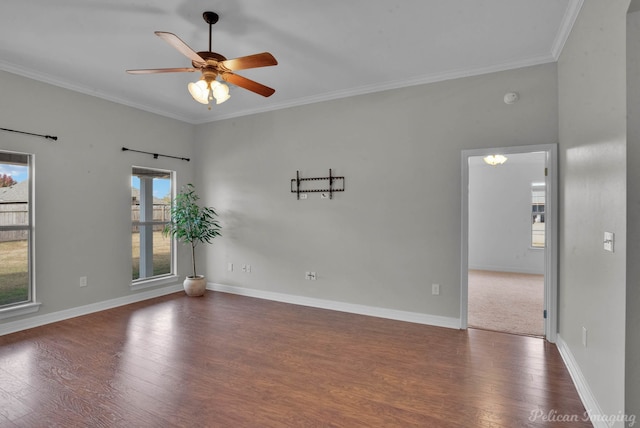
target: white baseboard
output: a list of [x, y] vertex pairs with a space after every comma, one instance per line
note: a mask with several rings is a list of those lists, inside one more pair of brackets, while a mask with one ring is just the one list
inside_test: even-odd
[[6, 323], [0, 324], [0, 336], [60, 321], [71, 318], [96, 312], [141, 301], [169, 294], [183, 290], [183, 284], [176, 284], [170, 286], [133, 294], [122, 297], [94, 303], [74, 308], [27, 318]]
[[545, 273], [543, 268], [542, 270], [530, 268], [524, 268], [500, 266], [474, 265], [469, 264], [468, 270], [477, 270], [488, 271], [501, 272], [512, 273], [533, 274], [542, 275]]
[[412, 312], [389, 309], [314, 298], [267, 291], [226, 285], [215, 283], [208, 283], [207, 288], [216, 291], [275, 301], [310, 307], [325, 309], [370, 316], [448, 328], [456, 329], [460, 329], [460, 318], [445, 317]]
[[558, 350], [567, 368], [583, 404], [591, 419], [592, 424], [596, 428], [610, 428], [611, 425], [607, 422], [607, 418], [603, 416], [602, 411], [589, 386], [583, 374], [568, 345], [558, 333], [556, 344]]
[[[456, 329], [460, 329], [460, 319], [412, 312], [389, 309], [334, 301], [238, 287], [209, 283], [207, 288], [217, 291], [305, 306], [313, 307], [376, 317]], [[78, 307], [4, 323], [0, 324], [0, 336], [84, 315], [166, 295], [183, 290], [182, 283], [169, 286]]]

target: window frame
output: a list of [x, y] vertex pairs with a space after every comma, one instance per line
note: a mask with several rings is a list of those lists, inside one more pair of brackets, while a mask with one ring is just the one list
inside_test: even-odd
[[[530, 222], [531, 226], [530, 233], [530, 248], [536, 250], [544, 250], [546, 247], [546, 223], [545, 219], [546, 213], [546, 201], [547, 195], [545, 183], [532, 183], [531, 187], [530, 212]], [[543, 232], [543, 241], [542, 245], [536, 244], [534, 242], [534, 237], [535, 231], [533, 227], [536, 223], [533, 216], [542, 214], [542, 219], [541, 223], [545, 225]], [[541, 204], [535, 200], [540, 197], [539, 193], [542, 193], [542, 197], [545, 201]], [[539, 207], [542, 206], [542, 211], [536, 210], [536, 207]]]
[[27, 199], [27, 225], [0, 226], [0, 231], [7, 231], [26, 230], [28, 235], [27, 240], [27, 276], [28, 280], [27, 289], [27, 299], [23, 301], [0, 305], [0, 319], [18, 316], [38, 311], [41, 304], [36, 301], [35, 262], [35, 231], [34, 180], [34, 173], [35, 155], [32, 153], [27, 153], [8, 150], [0, 149], [0, 153], [5, 154], [26, 157], [28, 198]]
[[[133, 279], [131, 281], [131, 289], [134, 290], [155, 286], [175, 283], [178, 278], [177, 271], [177, 248], [175, 239], [168, 237], [170, 241], [170, 272], [162, 274]], [[176, 192], [175, 175], [175, 171], [161, 168], [132, 165], [131, 170], [129, 189], [130, 195], [133, 188], [132, 181], [134, 176], [139, 176], [134, 172], [137, 170], [147, 170], [151, 172], [165, 173], [169, 175], [170, 185], [170, 207], [175, 197]], [[155, 226], [168, 223], [171, 220], [165, 221], [155, 221], [147, 222], [138, 220], [134, 221], [131, 215], [131, 233], [133, 233], [134, 226]], [[131, 260], [133, 263], [133, 241], [131, 241]], [[140, 206], [142, 203], [142, 189], [140, 189]], [[139, 252], [143, 251], [142, 244]], [[153, 187], [150, 192], [153, 194]], [[132, 200], [132, 208], [133, 206], [133, 198]]]

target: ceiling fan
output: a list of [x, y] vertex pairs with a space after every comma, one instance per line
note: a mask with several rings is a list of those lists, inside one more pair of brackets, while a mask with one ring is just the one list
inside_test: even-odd
[[196, 82], [189, 83], [188, 88], [193, 98], [200, 103], [208, 105], [214, 99], [219, 104], [229, 99], [229, 90], [227, 85], [218, 81], [218, 76], [225, 81], [263, 96], [268, 97], [275, 93], [274, 89], [234, 73], [234, 71], [268, 66], [278, 65], [273, 55], [267, 52], [227, 60], [223, 55], [212, 51], [212, 25], [218, 21], [219, 15], [213, 12], [207, 11], [202, 14], [204, 19], [209, 25], [209, 50], [196, 52], [173, 33], [157, 31], [154, 33], [192, 61], [192, 67], [176, 68], [144, 69], [126, 70], [130, 74], [147, 74], [181, 72], [191, 72], [200, 71], [202, 75], [201, 79]]

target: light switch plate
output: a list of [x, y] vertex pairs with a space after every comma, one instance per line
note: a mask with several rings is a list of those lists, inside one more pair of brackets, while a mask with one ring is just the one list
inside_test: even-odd
[[614, 252], [614, 236], [615, 236], [613, 232], [604, 232], [604, 250], [612, 252]]

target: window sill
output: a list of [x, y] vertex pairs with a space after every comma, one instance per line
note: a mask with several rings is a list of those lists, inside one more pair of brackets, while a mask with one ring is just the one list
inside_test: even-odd
[[172, 284], [176, 284], [180, 278], [176, 275], [169, 275], [166, 276], [133, 282], [131, 285], [131, 290], [135, 291], [152, 287], [165, 285]]
[[18, 316], [36, 312], [40, 309], [41, 303], [37, 302], [32, 302], [0, 309], [0, 319], [4, 319]]

